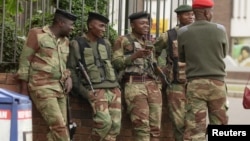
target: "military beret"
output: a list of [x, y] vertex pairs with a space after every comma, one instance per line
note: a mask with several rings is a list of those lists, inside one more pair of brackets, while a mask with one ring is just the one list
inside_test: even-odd
[[193, 0], [192, 7], [193, 8], [210, 8], [214, 6], [214, 1], [212, 0]]
[[150, 19], [150, 14], [144, 11], [140, 11], [142, 12], [133, 13], [127, 18], [131, 19], [129, 20], [132, 21], [136, 19], [142, 18], [146, 18]]
[[96, 19], [101, 21], [105, 23], [106, 25], [109, 21], [109, 19], [102, 15], [98, 13], [93, 12], [89, 12], [88, 15], [88, 21], [93, 20], [91, 19]]
[[72, 21], [75, 21], [77, 19], [76, 15], [74, 15], [64, 10], [60, 9], [56, 9], [55, 14], [59, 14], [68, 19]]
[[175, 10], [176, 14], [177, 13], [185, 12], [192, 11], [192, 7], [188, 5], [183, 4], [183, 5], [178, 6]]

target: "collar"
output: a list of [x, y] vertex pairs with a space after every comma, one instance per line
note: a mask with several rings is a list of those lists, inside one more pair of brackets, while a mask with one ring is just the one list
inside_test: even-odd
[[43, 27], [42, 30], [46, 33], [47, 33], [53, 38], [58, 41], [59, 39], [59, 41], [63, 41], [67, 39], [67, 37], [61, 37], [57, 39], [53, 32], [50, 30], [49, 25], [47, 25]]
[[134, 39], [141, 44], [144, 45], [146, 40], [145, 37], [142, 37], [142, 40], [137, 38], [132, 32], [131, 34], [131, 38]]

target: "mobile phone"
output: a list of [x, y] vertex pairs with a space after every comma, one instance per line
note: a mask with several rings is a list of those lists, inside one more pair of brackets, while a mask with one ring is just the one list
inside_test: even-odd
[[145, 49], [153, 49], [155, 47], [152, 45], [147, 45], [146, 44]]

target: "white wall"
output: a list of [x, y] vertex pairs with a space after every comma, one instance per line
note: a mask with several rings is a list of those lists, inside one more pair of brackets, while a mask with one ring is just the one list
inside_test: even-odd
[[250, 37], [250, 1], [248, 0], [233, 0], [233, 9], [231, 23], [231, 37]]

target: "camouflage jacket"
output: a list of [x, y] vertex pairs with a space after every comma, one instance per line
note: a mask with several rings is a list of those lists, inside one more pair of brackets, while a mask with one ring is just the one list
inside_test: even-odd
[[113, 64], [116, 70], [120, 73], [123, 71], [128, 74], [151, 75], [149, 76], [156, 77], [150, 65], [149, 66], [150, 61], [156, 62], [155, 61], [154, 49], [153, 47], [153, 52], [149, 58], [138, 58], [133, 61], [131, 61], [131, 57], [130, 57], [137, 49], [141, 48], [145, 48], [147, 42], [152, 44], [151, 41], [145, 39], [144, 41], [137, 39], [132, 33], [127, 35], [118, 37], [119, 38], [115, 41], [113, 50], [114, 50], [112, 61]]
[[51, 89], [57, 91], [62, 91], [62, 85], [66, 79], [66, 78], [70, 76], [70, 71], [66, 67], [66, 63], [69, 52], [69, 42], [68, 38], [60, 38], [56, 39], [54, 35], [50, 30], [48, 26], [41, 28], [34, 28], [29, 31], [27, 39], [25, 43], [20, 57], [19, 68], [17, 73], [19, 78], [20, 79], [28, 82], [28, 85], [31, 90], [46, 88]]

